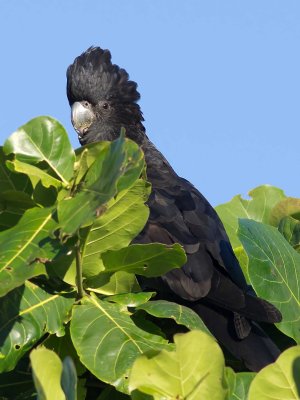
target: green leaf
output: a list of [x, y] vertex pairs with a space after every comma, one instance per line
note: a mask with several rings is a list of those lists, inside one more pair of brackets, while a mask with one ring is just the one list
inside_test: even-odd
[[98, 274], [103, 268], [103, 264], [100, 255], [108, 250], [116, 250], [128, 246], [129, 244], [143, 228], [146, 223], [149, 216], [149, 210], [144, 204], [150, 193], [150, 188], [148, 183], [142, 180], [137, 180], [133, 186], [120, 192], [117, 196], [108, 203], [105, 213], [96, 220], [90, 229], [83, 233], [84, 239], [84, 245], [82, 251], [82, 261], [84, 273], [86, 277], [92, 276]]
[[124, 271], [120, 271], [113, 273], [102, 273], [94, 277], [85, 280], [85, 288], [91, 291], [102, 294], [107, 295], [113, 295], [140, 291], [141, 289], [134, 274], [128, 273]]
[[52, 351], [42, 347], [35, 349], [31, 352], [30, 357], [33, 374], [34, 381], [38, 396], [38, 400], [66, 400], [64, 393], [60, 384], [60, 380], [63, 368], [60, 358]]
[[0, 202], [7, 207], [8, 206], [13, 206], [16, 210], [17, 211], [18, 209], [25, 210], [33, 207], [37, 205], [36, 204], [27, 193], [18, 191], [6, 191], [4, 192], [0, 192]]
[[32, 208], [25, 212], [17, 225], [0, 233], [0, 296], [3, 296], [11, 290], [23, 284], [25, 280], [38, 275], [44, 273], [44, 265], [40, 260], [51, 260], [60, 250], [56, 248], [53, 240], [49, 238], [49, 234], [56, 227], [56, 223], [52, 217], [53, 209], [48, 209]]
[[67, 185], [72, 176], [75, 159], [75, 155], [68, 138], [67, 132], [59, 122], [50, 117], [38, 117], [33, 119], [21, 127], [7, 139], [4, 145], [4, 153], [9, 154], [13, 153], [16, 161], [15, 169], [22, 168], [22, 173], [26, 169], [25, 164], [29, 167], [28, 174], [32, 172], [29, 166], [37, 166], [41, 172], [40, 178], [44, 183], [48, 184], [44, 174], [47, 174]]
[[300, 267], [300, 255], [289, 244], [276, 228], [250, 220], [240, 220], [239, 236], [248, 255], [249, 259], [248, 271], [251, 283], [254, 289], [259, 296], [267, 300], [273, 304], [281, 311], [283, 318], [282, 322], [275, 324], [282, 332], [300, 342], [300, 291], [299, 287]]
[[101, 210], [101, 206], [113, 195], [113, 192], [109, 193], [98, 193], [94, 191], [90, 190], [86, 190], [81, 192], [74, 197], [66, 198], [59, 202], [57, 207], [58, 213], [59, 224], [61, 229], [61, 236], [65, 237], [73, 235], [80, 227], [91, 224], [96, 217], [97, 209]]
[[103, 299], [106, 301], [114, 302], [122, 306], [129, 307], [137, 307], [140, 305], [149, 302], [147, 301], [157, 293], [153, 292], [141, 292], [139, 293], [127, 293], [115, 295], [110, 296]]
[[270, 219], [270, 223], [275, 226], [278, 226], [282, 218], [289, 216], [293, 217], [299, 220], [300, 218], [300, 198], [295, 198], [289, 197], [285, 199], [276, 204], [271, 213]]
[[241, 246], [234, 248], [235, 257], [236, 256], [237, 258], [244, 275], [246, 280], [249, 285], [250, 281], [250, 280], [248, 272], [248, 263], [249, 261], [246, 253], [243, 247]]
[[137, 389], [145, 393], [153, 396], [155, 400], [165, 400], [186, 399], [191, 400], [208, 399], [221, 400], [225, 399], [226, 392], [224, 382], [224, 358], [221, 349], [213, 338], [205, 333], [200, 331], [192, 331], [183, 335], [175, 335], [174, 340], [176, 347], [176, 351], [162, 351], [156, 356], [149, 358], [145, 355], [138, 358], [135, 362], [131, 370], [129, 386], [130, 391]]
[[[121, 137], [110, 144], [99, 151], [99, 155], [87, 172], [85, 176], [79, 192], [72, 197], [59, 202], [58, 207], [58, 218], [64, 234], [68, 235], [72, 234], [82, 226], [92, 224], [97, 215], [105, 211], [105, 208], [100, 208], [117, 193], [117, 183], [121, 176], [130, 172], [130, 168], [134, 171], [134, 177], [140, 174], [144, 163], [139, 162], [138, 165], [130, 163], [130, 167], [126, 163], [126, 153], [132, 142]], [[126, 179], [128, 187], [134, 183], [131, 179]], [[141, 155], [141, 150], [136, 146], [136, 151]]]
[[299, 400], [300, 396], [299, 387], [300, 365], [299, 361], [300, 357], [300, 346], [295, 346], [283, 352], [279, 357], [276, 362], [265, 367], [257, 374], [251, 383], [248, 396], [248, 400], [257, 400], [274, 399], [283, 400], [287, 399], [292, 400]]
[[77, 400], [88, 400], [87, 396], [86, 379], [84, 378], [79, 378], [77, 382]]
[[226, 374], [226, 379], [229, 390], [229, 392], [227, 395], [226, 400], [247, 400], [248, 396], [249, 387], [252, 381], [256, 374], [255, 373], [247, 372], [236, 373], [230, 368], [226, 368], [225, 372]]
[[65, 394], [66, 400], [76, 400], [77, 396], [76, 397], [77, 387], [77, 376], [76, 369], [73, 362], [71, 357], [67, 356], [63, 361], [63, 368], [61, 376], [61, 385], [63, 390]]
[[28, 194], [32, 194], [32, 187], [29, 177], [24, 174], [14, 173], [10, 171], [7, 167], [5, 163], [6, 159], [3, 151], [3, 147], [0, 147], [0, 189], [1, 193], [8, 191], [23, 192]]
[[35, 187], [34, 189], [33, 196], [35, 203], [43, 207], [49, 207], [54, 206], [57, 201], [58, 199], [59, 201], [60, 196], [66, 196], [68, 192], [67, 193], [66, 189], [60, 189], [58, 192], [55, 187], [51, 186], [48, 188], [44, 187], [41, 183], [42, 182], [38, 182]]
[[162, 349], [171, 347], [166, 340], [159, 336], [148, 332], [136, 326], [131, 318], [129, 312], [124, 312], [120, 305], [102, 301], [93, 297], [87, 297], [82, 300], [82, 304], [74, 306], [71, 324], [71, 334], [72, 340], [82, 362], [96, 377], [105, 382], [112, 384], [119, 390], [123, 392], [127, 392], [128, 380], [128, 375], [131, 367], [137, 356], [147, 351], [157, 351]]
[[278, 229], [279, 231], [285, 238], [295, 250], [299, 252], [300, 250], [300, 221], [296, 219], [289, 216], [282, 218], [279, 224]]
[[1, 214], [0, 223], [0, 231], [2, 231], [11, 228], [17, 224], [26, 210], [36, 206], [36, 205], [26, 193], [22, 192], [8, 192], [0, 193], [0, 216]]
[[[92, 279], [85, 285], [95, 288], [102, 286], [102, 277], [98, 285], [95, 280], [95, 276], [104, 269], [101, 254], [109, 250], [116, 250], [128, 246], [131, 242], [143, 228], [147, 221], [149, 214], [149, 208], [144, 204], [147, 199], [150, 192], [149, 184], [139, 178], [130, 189], [125, 189], [114, 198], [105, 206], [105, 212], [95, 220], [92, 226], [80, 230], [82, 246], [81, 252], [82, 258], [83, 276]], [[75, 261], [71, 266], [68, 263], [65, 268], [60, 267], [60, 277], [70, 284], [75, 284], [76, 268]]]
[[61, 295], [48, 293], [31, 282], [27, 282], [24, 286], [19, 287], [0, 299], [0, 308], [1, 312], [0, 317], [0, 372], [12, 370], [22, 356], [48, 332], [59, 336], [64, 334], [64, 325], [75, 299], [75, 293]]
[[54, 334], [49, 336], [46, 340], [43, 341], [43, 346], [54, 351], [63, 361], [67, 356], [71, 357], [74, 364], [77, 372], [79, 376], [84, 374], [86, 368], [82, 364], [79, 359], [76, 351], [72, 342], [69, 330], [69, 324], [65, 326], [65, 334], [62, 336], [58, 336]]
[[181, 267], [186, 261], [186, 255], [181, 245], [176, 243], [171, 246], [157, 243], [153, 243], [149, 244], [136, 244], [114, 251], [108, 251], [101, 255], [106, 272], [115, 272], [120, 270], [148, 277], [153, 277], [160, 276], [172, 269]]
[[[21, 360], [13, 371], [0, 374], [0, 399], [11, 399], [16, 400], [27, 399], [31, 399], [35, 393], [35, 389], [32, 377], [29, 366], [29, 360], [25, 359]], [[22, 396], [19, 395], [22, 394]]]
[[[98, 174], [98, 170], [102, 169], [103, 162], [105, 158], [110, 151], [112, 143], [124, 144], [124, 137], [114, 142], [104, 141], [93, 143], [83, 146], [76, 150], [75, 181], [77, 184], [87, 182], [86, 176], [89, 171], [89, 173], [91, 179], [91, 174], [90, 170], [92, 171], [92, 175], [94, 175], [94, 179]], [[95, 182], [95, 179], [92, 180]]]
[[[125, 160], [123, 173], [118, 182], [118, 193], [131, 186], [133, 182], [138, 179], [144, 166], [144, 156], [138, 145], [133, 141], [125, 138], [126, 148]], [[105, 141], [98, 142], [89, 144], [76, 149], [76, 163], [75, 167], [76, 171], [76, 183], [79, 183], [96, 160], [99, 160], [99, 154], [110, 146], [110, 142]], [[121, 135], [121, 141], [125, 137]]]
[[5, 158], [2, 147], [0, 147], [0, 212], [1, 216], [0, 221], [0, 230], [5, 230], [15, 225], [19, 220], [25, 211], [27, 209], [35, 206], [35, 204], [30, 197], [33, 190], [32, 185], [29, 179], [26, 175], [17, 173], [12, 173], [7, 167], [5, 163]]
[[33, 375], [34, 380], [38, 395], [38, 400], [77, 400], [77, 374], [72, 360], [70, 357], [66, 357], [62, 364], [61, 360], [56, 353], [41, 346], [40, 348], [36, 349], [31, 352], [30, 357]]
[[56, 187], [60, 187], [62, 183], [61, 180], [57, 179], [49, 174], [45, 171], [33, 165], [27, 164], [16, 159], [12, 162], [13, 161], [7, 161], [6, 164], [7, 166], [11, 171], [23, 173], [27, 175], [31, 178], [31, 180], [34, 185], [39, 181], [41, 181], [44, 186], [48, 188], [52, 185], [52, 186]]
[[187, 307], [171, 302], [163, 300], [154, 300], [138, 306], [136, 310], [143, 310], [152, 315], [156, 317], [163, 318], [172, 318], [178, 324], [186, 326], [189, 330], [200, 330], [205, 332], [210, 335], [212, 335], [201, 319], [193, 310]]
[[151, 400], [155, 399], [152, 397], [154, 396], [148, 395], [137, 390], [135, 390], [131, 393], [131, 397], [129, 397], [133, 400]]
[[122, 175], [118, 181], [117, 185], [118, 193], [131, 187], [133, 183], [137, 181], [145, 167], [144, 153], [141, 149], [138, 144], [131, 140], [125, 139], [127, 143], [126, 150], [126, 155], [125, 168]]
[[225, 227], [231, 243], [234, 248], [241, 245], [237, 235], [238, 223], [238, 218], [245, 218], [254, 220], [269, 224], [270, 215], [273, 208], [277, 203], [286, 197], [284, 193], [281, 189], [267, 185], [262, 185], [250, 191], [249, 196], [253, 199], [249, 200], [244, 199], [239, 195], [235, 196], [230, 202], [220, 205], [215, 208]]

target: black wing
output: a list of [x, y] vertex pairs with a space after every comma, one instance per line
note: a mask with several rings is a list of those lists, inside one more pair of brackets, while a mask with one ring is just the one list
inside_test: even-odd
[[147, 287], [152, 286], [159, 292], [168, 290], [182, 299], [194, 302], [203, 298], [207, 301], [217, 306], [234, 312], [235, 326], [239, 337], [245, 337], [249, 332], [250, 328], [243, 316], [253, 320], [274, 323], [281, 320], [281, 313], [269, 303], [255, 296], [252, 288], [247, 285], [239, 264], [235, 256], [223, 225], [214, 209], [195, 187], [185, 179], [178, 177], [173, 170], [165, 165], [162, 170], [148, 168], [148, 178], [152, 184], [152, 192], [148, 202], [150, 210], [150, 215], [147, 225], [137, 239], [139, 243], [161, 242], [166, 244], [179, 243], [183, 246], [187, 254], [187, 263], [180, 269], [175, 269], [167, 273], [160, 279], [156, 279], [146, 282]]

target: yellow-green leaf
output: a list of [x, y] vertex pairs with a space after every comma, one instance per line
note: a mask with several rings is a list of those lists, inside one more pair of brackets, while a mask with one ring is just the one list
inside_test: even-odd
[[134, 364], [130, 375], [129, 386], [130, 391], [137, 389], [142, 392], [153, 396], [155, 400], [195, 400], [206, 399], [221, 400], [225, 399], [226, 391], [224, 380], [224, 359], [222, 351], [215, 340], [210, 336], [203, 332], [199, 331], [192, 331], [183, 335], [175, 335], [174, 339], [176, 350], [172, 351], [163, 350], [157, 355], [153, 357], [142, 356], [137, 359]]
[[300, 386], [300, 346], [296, 346], [288, 349], [281, 354], [275, 363], [269, 365], [261, 370], [255, 377], [251, 383], [248, 396], [248, 400], [299, 400], [300, 396], [299, 388]]
[[30, 357], [33, 374], [33, 377], [38, 396], [38, 400], [67, 400], [61, 386], [60, 381], [63, 368], [62, 363], [60, 359], [56, 354], [56, 353], [48, 349], [41, 347], [42, 348], [35, 349], [31, 352]]

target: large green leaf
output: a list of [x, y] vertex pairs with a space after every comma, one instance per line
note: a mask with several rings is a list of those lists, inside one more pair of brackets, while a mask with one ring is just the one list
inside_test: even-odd
[[[96, 288], [102, 286], [102, 277], [97, 285], [94, 276], [104, 269], [101, 254], [109, 250], [116, 250], [128, 246], [133, 239], [143, 228], [148, 218], [149, 214], [148, 207], [144, 204], [148, 197], [150, 190], [149, 184], [143, 180], [139, 179], [129, 188], [123, 190], [105, 206], [105, 212], [96, 219], [92, 226], [80, 230], [82, 246], [81, 252], [82, 258], [83, 276], [87, 278], [92, 277], [89, 283], [90, 287]], [[58, 266], [60, 276], [68, 283], [74, 284], [75, 280], [76, 270], [75, 262], [72, 265], [66, 263], [66, 268], [62, 268], [62, 265]]]
[[64, 325], [74, 301], [75, 295], [71, 293], [63, 295], [49, 293], [31, 282], [27, 282], [24, 286], [19, 287], [0, 299], [0, 307], [1, 311], [0, 316], [0, 372], [12, 370], [20, 358], [47, 332], [58, 335], [64, 335]]
[[25, 212], [17, 225], [7, 230], [0, 232], [0, 296], [4, 295], [11, 290], [23, 284], [25, 280], [44, 272], [44, 265], [41, 261], [50, 260], [59, 252], [59, 248], [57, 248], [54, 240], [49, 237], [51, 231], [56, 227], [56, 223], [52, 217], [53, 209], [33, 208]]
[[40, 347], [41, 348], [35, 349], [31, 352], [30, 357], [33, 375], [35, 386], [37, 390], [37, 396], [38, 400], [67, 400], [61, 386], [60, 381], [63, 369], [61, 360], [56, 354], [56, 353], [46, 348]]
[[282, 332], [300, 342], [300, 287], [299, 283], [300, 275], [300, 255], [289, 244], [276, 228], [257, 222], [250, 220], [240, 220], [239, 236], [248, 255], [249, 259], [249, 263], [248, 270], [251, 283], [254, 289], [259, 296], [269, 301], [277, 307], [281, 312], [284, 320], [276, 325]]
[[126, 181], [129, 188], [134, 182], [132, 177], [129, 173], [132, 169], [134, 171], [133, 178], [137, 179], [137, 176], [141, 173], [143, 166], [143, 162], [141, 162], [142, 152], [138, 147], [134, 147], [138, 157], [138, 161], [134, 164], [130, 161], [130, 166], [125, 164], [128, 160], [126, 156], [127, 151], [131, 148], [132, 142], [124, 139], [124, 136], [101, 148], [97, 158], [87, 171], [82, 182], [78, 186], [79, 192], [75, 193], [72, 197], [62, 200], [58, 205], [58, 218], [63, 231], [67, 235], [72, 234], [82, 226], [92, 224], [97, 214], [104, 212], [105, 208], [101, 207], [117, 193], [117, 184], [121, 176], [125, 174], [129, 175]]
[[299, 388], [300, 382], [300, 365], [299, 361], [300, 355], [300, 346], [295, 346], [283, 352], [279, 357], [275, 363], [269, 365], [261, 370], [255, 377], [251, 383], [248, 396], [248, 400], [264, 400], [268, 399], [285, 400], [299, 400], [300, 396]]
[[300, 252], [300, 221], [296, 219], [289, 216], [283, 218], [282, 219], [279, 224], [278, 229], [280, 233], [282, 233], [285, 238], [293, 247], [296, 251]]
[[137, 311], [141, 309], [152, 315], [156, 317], [163, 318], [171, 318], [175, 320], [177, 324], [183, 325], [192, 330], [200, 330], [206, 332], [207, 334], [211, 334], [210, 332], [201, 319], [193, 310], [187, 307], [171, 302], [163, 300], [158, 300], [154, 301], [150, 301], [140, 305], [137, 307]]
[[122, 306], [97, 299], [93, 297], [87, 297], [82, 300], [82, 304], [74, 307], [71, 323], [71, 334], [72, 340], [82, 362], [96, 377], [103, 381], [113, 385], [123, 392], [127, 392], [129, 370], [137, 356], [149, 351], [157, 351], [171, 347], [166, 340], [160, 336], [146, 331], [135, 325], [133, 321], [130, 317], [130, 313], [124, 311]]
[[226, 368], [226, 378], [227, 384], [229, 391], [227, 395], [226, 400], [247, 400], [248, 396], [249, 387], [252, 381], [256, 374], [255, 373], [247, 372], [236, 373], [230, 368]]
[[155, 400], [165, 400], [186, 399], [191, 400], [208, 399], [221, 400], [225, 399], [226, 391], [224, 383], [224, 358], [221, 349], [213, 338], [205, 333], [200, 331], [192, 331], [183, 335], [175, 335], [174, 340], [176, 347], [175, 351], [162, 351], [156, 356], [149, 358], [145, 355], [138, 358], [133, 365], [130, 376], [129, 391], [136, 389], [153, 396]]
[[[53, 181], [49, 182], [50, 177], [67, 185], [73, 174], [73, 170], [75, 159], [75, 154], [69, 141], [67, 133], [61, 124], [51, 117], [38, 117], [33, 119], [21, 127], [7, 139], [4, 145], [4, 153], [9, 154], [14, 153], [14, 158], [16, 162], [14, 169], [18, 171], [24, 172], [29, 174], [33, 173], [31, 166], [37, 167], [41, 172], [40, 178], [45, 185], [55, 184]], [[28, 170], [25, 169], [27, 164]]]
[[149, 215], [149, 210], [144, 204], [147, 199], [150, 192], [150, 186], [143, 180], [137, 180], [133, 186], [120, 192], [117, 196], [108, 203], [105, 213], [98, 218], [93, 224], [91, 228], [84, 232], [85, 238], [84, 245], [82, 251], [82, 259], [84, 274], [86, 277], [95, 275], [103, 269], [101, 254], [109, 250], [117, 250], [127, 246], [142, 229], [146, 223]]
[[112, 251], [108, 251], [102, 255], [103, 264], [106, 272], [124, 271], [148, 277], [154, 277], [162, 275], [172, 269], [181, 267], [186, 261], [186, 255], [181, 245], [176, 243], [171, 246], [157, 243], [152, 243], [150, 244], [136, 244], [128, 246], [119, 250]]
[[249, 196], [253, 199], [249, 200], [244, 199], [239, 195], [235, 196], [232, 200], [215, 208], [223, 223], [232, 245], [235, 248], [241, 245], [241, 244], [237, 235], [238, 223], [238, 218], [247, 218], [266, 223], [269, 224], [270, 215], [273, 208], [277, 203], [286, 197], [284, 193], [281, 189], [267, 185], [262, 185], [250, 191]]

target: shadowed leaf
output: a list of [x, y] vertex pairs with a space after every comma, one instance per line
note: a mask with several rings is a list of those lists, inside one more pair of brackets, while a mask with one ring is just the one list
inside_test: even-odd
[[282, 219], [279, 224], [278, 229], [280, 233], [282, 233], [285, 238], [295, 250], [299, 252], [300, 250], [300, 221], [296, 219], [289, 216], [287, 216]]
[[138, 310], [141, 309], [152, 315], [156, 317], [163, 318], [172, 318], [178, 324], [186, 326], [189, 330], [200, 330], [205, 332], [210, 335], [212, 335], [201, 319], [193, 310], [187, 307], [171, 302], [163, 300], [150, 301], [137, 307]]
[[276, 228], [250, 220], [240, 220], [239, 236], [248, 255], [249, 259], [248, 271], [251, 283], [256, 293], [261, 297], [269, 301], [273, 304], [281, 311], [283, 318], [282, 322], [275, 324], [282, 332], [300, 342], [300, 286], [299, 282], [300, 274], [300, 255], [289, 244]]
[[285, 199], [276, 204], [271, 213], [270, 219], [270, 223], [274, 226], [278, 226], [282, 218], [289, 216], [293, 217], [299, 220], [300, 220], [300, 198], [295, 198], [289, 197]]
[[23, 284], [25, 280], [45, 272], [44, 264], [39, 261], [42, 259], [52, 259], [58, 252], [53, 241], [48, 237], [56, 226], [56, 222], [52, 218], [52, 209], [33, 208], [25, 212], [17, 225], [0, 233], [0, 278], [1, 282], [0, 289], [0, 296], [3, 296], [11, 290]]
[[64, 334], [64, 323], [71, 308], [75, 300], [75, 294], [63, 295], [48, 293], [31, 282], [26, 282], [25, 286], [19, 287], [0, 299], [0, 307], [1, 311], [0, 318], [0, 372], [12, 370], [20, 359], [44, 334], [48, 332], [59, 336]]
[[256, 374], [255, 373], [247, 372], [236, 373], [230, 368], [226, 368], [226, 379], [229, 390], [229, 392], [227, 395], [226, 400], [247, 400], [248, 396], [249, 387], [252, 381]]

